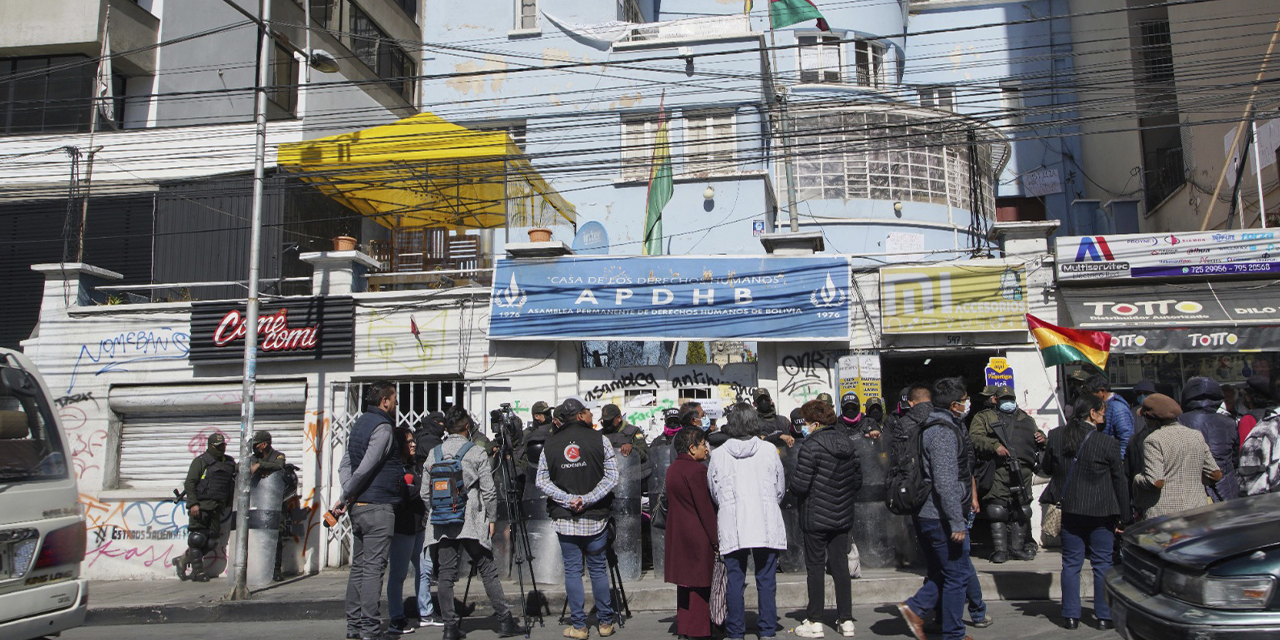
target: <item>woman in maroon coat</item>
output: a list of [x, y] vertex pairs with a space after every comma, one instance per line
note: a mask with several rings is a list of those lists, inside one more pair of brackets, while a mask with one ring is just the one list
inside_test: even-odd
[[706, 434], [697, 427], [685, 427], [676, 434], [673, 445], [678, 456], [668, 469], [666, 477], [667, 525], [665, 536], [665, 582], [677, 584], [677, 632], [681, 637], [702, 638], [712, 636], [709, 603], [715, 555], [718, 542], [716, 515], [707, 480], [707, 467], [701, 463], [709, 457]]

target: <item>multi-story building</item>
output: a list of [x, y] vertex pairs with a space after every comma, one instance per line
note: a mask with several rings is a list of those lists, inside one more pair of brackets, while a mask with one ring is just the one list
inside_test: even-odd
[[[1243, 0], [1180, 4], [1117, 3], [1105, 0], [1071, 0], [1077, 68], [1088, 71], [1077, 81], [1087, 181], [1082, 185], [1087, 198], [1101, 202], [1113, 199], [1135, 199], [1142, 204], [1141, 228], [1119, 229], [1130, 232], [1197, 231], [1273, 226], [1280, 196], [1277, 192], [1276, 153], [1280, 141], [1279, 98], [1272, 86], [1280, 75], [1280, 52], [1267, 48], [1276, 29], [1275, 16], [1259, 12], [1260, 4]], [[1264, 203], [1271, 216], [1264, 226], [1260, 210]], [[1242, 164], [1242, 152], [1248, 139], [1253, 139]], [[1116, 232], [1103, 226], [1096, 233]]]

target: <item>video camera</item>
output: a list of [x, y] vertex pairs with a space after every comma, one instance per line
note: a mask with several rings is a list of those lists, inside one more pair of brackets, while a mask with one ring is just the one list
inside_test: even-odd
[[490, 410], [490, 423], [495, 443], [501, 446], [508, 444], [514, 445], [519, 439], [519, 435], [524, 427], [523, 422], [512, 409], [510, 403], [502, 403], [499, 409]]

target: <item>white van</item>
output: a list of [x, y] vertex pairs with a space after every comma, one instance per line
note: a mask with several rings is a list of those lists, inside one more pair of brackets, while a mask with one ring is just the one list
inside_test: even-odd
[[17, 351], [0, 348], [0, 639], [26, 640], [52, 635], [83, 624], [87, 613], [88, 583], [80, 578], [80, 566], [86, 551], [86, 527], [79, 503], [76, 477], [70, 463], [70, 450], [46, 385], [30, 360]]

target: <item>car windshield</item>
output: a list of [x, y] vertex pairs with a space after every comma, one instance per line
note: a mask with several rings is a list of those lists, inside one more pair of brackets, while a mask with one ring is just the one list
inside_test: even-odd
[[33, 378], [20, 369], [0, 366], [0, 485], [65, 478], [69, 474], [62, 442], [58, 435], [50, 404]]

